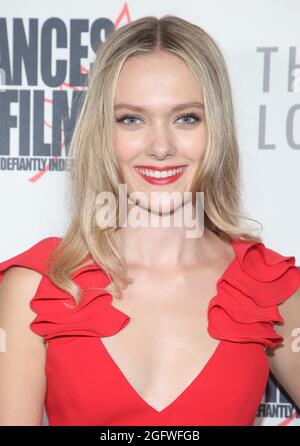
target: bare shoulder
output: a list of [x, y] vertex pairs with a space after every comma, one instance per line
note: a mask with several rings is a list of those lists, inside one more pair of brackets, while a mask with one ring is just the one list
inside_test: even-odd
[[[273, 327], [277, 334], [283, 337], [285, 343], [278, 348], [272, 350], [268, 349], [267, 352], [269, 357], [272, 358], [278, 357], [285, 354], [294, 358], [295, 346], [297, 342], [299, 345], [300, 325], [300, 285], [296, 291], [283, 302], [278, 305], [278, 309], [282, 318], [284, 322], [281, 324], [277, 324]], [[300, 368], [300, 359], [298, 354], [297, 358]], [[273, 360], [274, 366], [276, 363], [276, 359]], [[299, 346], [298, 349], [299, 352]]]
[[35, 281], [39, 282], [43, 275], [39, 272], [33, 269], [23, 266], [17, 266], [13, 265], [15, 266], [10, 266], [3, 274], [3, 278], [1, 283], [1, 287], [4, 283], [12, 285], [11, 284], [16, 282], [17, 281], [21, 281], [26, 283]]
[[281, 324], [277, 324], [273, 327], [277, 334], [283, 337], [283, 344], [276, 348], [271, 350], [268, 348], [266, 352], [269, 363], [271, 372], [288, 393], [291, 398], [300, 409], [300, 389], [299, 385], [300, 367], [300, 286], [290, 297], [278, 306], [279, 311], [285, 323]]
[[0, 326], [1, 330], [0, 377], [0, 425], [42, 425], [46, 387], [45, 362], [46, 352], [43, 338], [32, 331], [29, 325], [37, 315], [30, 309], [30, 301], [35, 295], [43, 275], [38, 272], [25, 267], [17, 266], [11, 266], [4, 272], [0, 286]]
[[[36, 340], [43, 344], [43, 339], [30, 330], [29, 325], [36, 316], [36, 313], [31, 310], [30, 305], [30, 301], [34, 296], [43, 277], [41, 273], [35, 270], [20, 266], [11, 266], [3, 273], [3, 277], [0, 286], [0, 317], [1, 327], [6, 327], [12, 330], [20, 330], [20, 334], [26, 334], [31, 335], [31, 338]], [[11, 325], [17, 321], [22, 322], [13, 328]]]

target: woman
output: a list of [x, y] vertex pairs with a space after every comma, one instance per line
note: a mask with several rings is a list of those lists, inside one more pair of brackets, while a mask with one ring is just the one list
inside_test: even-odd
[[[160, 19], [145, 17], [115, 31], [98, 50], [77, 121], [70, 148], [74, 161], [72, 172], [73, 212], [70, 225], [64, 237], [47, 237], [24, 252], [1, 263], [2, 281], [0, 294], [1, 324], [7, 334], [7, 352], [1, 357], [0, 392], [0, 424], [41, 424], [44, 401], [49, 425], [252, 425], [268, 379], [269, 367], [299, 406], [300, 394], [297, 375], [300, 371], [299, 358], [291, 348], [291, 329], [299, 325], [300, 299], [300, 273], [292, 256], [286, 257], [266, 247], [259, 236], [240, 222], [239, 158], [229, 80], [224, 60], [214, 40], [202, 29], [178, 17], [165, 16]], [[188, 232], [195, 217], [204, 223], [198, 232]], [[191, 211], [181, 225], [174, 224], [183, 209]], [[203, 215], [197, 209], [199, 192], [204, 196]], [[106, 207], [103, 199], [112, 196], [117, 200]], [[120, 193], [119, 185], [126, 185], [125, 198]], [[273, 323], [285, 321], [276, 331]], [[159, 224], [149, 224], [149, 216]], [[166, 192], [157, 198], [156, 192]]]

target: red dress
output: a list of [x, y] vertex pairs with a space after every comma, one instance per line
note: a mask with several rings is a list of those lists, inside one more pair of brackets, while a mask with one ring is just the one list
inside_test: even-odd
[[[282, 343], [283, 339], [273, 328], [274, 322], [284, 322], [277, 307], [300, 287], [300, 271], [295, 265], [295, 257], [282, 255], [268, 248], [264, 244], [239, 240], [231, 240], [236, 256], [216, 283], [217, 294], [210, 299], [207, 311], [208, 323], [208, 334], [220, 341], [214, 353], [201, 371], [184, 391], [163, 410], [158, 411], [145, 402], [134, 389], [108, 353], [101, 341], [101, 337], [112, 336], [131, 322], [129, 316], [111, 305], [111, 295], [107, 292], [89, 289], [83, 292], [83, 299], [78, 308], [72, 308], [73, 298], [55, 286], [47, 277], [45, 267], [45, 256], [62, 240], [57, 237], [49, 237], [41, 240], [22, 253], [0, 263], [0, 279], [5, 270], [14, 264], [39, 271], [43, 276], [35, 295], [30, 302], [30, 307], [37, 315], [29, 327], [47, 342], [46, 367], [47, 386], [45, 404], [49, 425], [103, 425], [107, 426], [120, 425], [175, 425], [183, 426], [218, 425], [253, 425], [258, 407], [264, 394], [269, 374], [269, 366], [265, 348], [272, 348]], [[77, 270], [72, 277], [82, 287], [104, 287], [111, 281], [105, 272], [94, 263]]]

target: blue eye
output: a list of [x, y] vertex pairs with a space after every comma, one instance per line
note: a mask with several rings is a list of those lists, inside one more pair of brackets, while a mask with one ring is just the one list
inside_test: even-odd
[[136, 117], [131, 115], [124, 115], [119, 118], [115, 120], [117, 121], [115, 122], [121, 123], [119, 122], [124, 123], [125, 123], [124, 121], [128, 119], [132, 120], [136, 119], [140, 119]]
[[193, 123], [195, 122], [199, 122], [200, 120], [200, 118], [194, 113], [187, 113], [177, 119], [187, 118], [186, 117], [194, 119], [194, 122], [193, 122], [189, 122], [185, 121], [185, 123], [191, 124], [195, 124]]
[[[116, 122], [131, 126], [133, 123], [132, 120], [138, 119], [140, 119], [133, 115], [131, 115], [126, 114], [120, 117], [121, 118], [116, 119]], [[195, 121], [191, 122], [186, 121], [183, 123], [186, 123], [190, 125], [200, 121], [202, 120], [194, 113], [187, 113], [176, 119], [178, 120], [184, 118], [191, 118]], [[131, 120], [132, 123], [132, 124], [126, 124], [124, 121], [126, 120]]]

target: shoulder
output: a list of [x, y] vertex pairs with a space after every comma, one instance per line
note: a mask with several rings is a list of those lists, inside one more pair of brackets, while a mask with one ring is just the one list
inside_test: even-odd
[[24, 336], [28, 327], [32, 320], [36, 315], [32, 308], [31, 303], [35, 297], [47, 272], [47, 265], [46, 261], [49, 253], [58, 245], [60, 238], [56, 237], [47, 237], [30, 246], [30, 247], [0, 262], [0, 297], [1, 321], [1, 326], [10, 327], [9, 332], [17, 330], [16, 326], [20, 332], [20, 336]]

